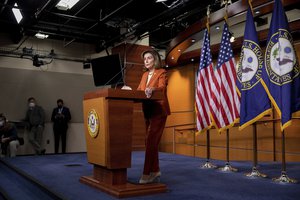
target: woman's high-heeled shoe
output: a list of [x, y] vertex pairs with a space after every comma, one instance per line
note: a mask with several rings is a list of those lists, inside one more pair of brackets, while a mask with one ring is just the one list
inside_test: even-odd
[[145, 184], [149, 183], [151, 176], [149, 175], [142, 175], [142, 176], [139, 181], [140, 184]]
[[154, 172], [150, 173], [150, 175], [149, 182], [152, 183], [159, 183], [160, 181], [161, 172], [159, 170], [158, 172]]

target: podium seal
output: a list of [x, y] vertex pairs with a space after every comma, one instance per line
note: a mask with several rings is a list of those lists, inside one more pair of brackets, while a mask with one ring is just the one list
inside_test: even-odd
[[94, 109], [93, 109], [89, 111], [88, 116], [87, 122], [88, 130], [89, 133], [91, 137], [96, 138], [99, 132], [99, 119], [97, 113]]

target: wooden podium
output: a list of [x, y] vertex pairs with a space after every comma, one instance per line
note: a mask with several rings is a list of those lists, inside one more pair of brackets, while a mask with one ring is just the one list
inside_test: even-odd
[[130, 183], [127, 180], [127, 168], [131, 168], [132, 136], [133, 114], [133, 105], [135, 101], [149, 101], [162, 99], [162, 93], [158, 92], [154, 93], [150, 99], [147, 99], [143, 91], [124, 90], [118, 89], [106, 88], [87, 93], [84, 96], [83, 105], [85, 134], [87, 146], [87, 156], [88, 162], [94, 165], [93, 175], [89, 176], [83, 176], [80, 178], [80, 182], [90, 185], [119, 198], [136, 196], [157, 193], [165, 192], [167, 189], [166, 185], [160, 183], [144, 184], [145, 185]]

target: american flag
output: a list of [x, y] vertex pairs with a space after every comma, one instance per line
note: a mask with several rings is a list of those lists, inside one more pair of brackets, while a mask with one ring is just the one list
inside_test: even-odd
[[211, 90], [215, 95], [213, 101], [216, 107], [213, 108], [214, 112], [216, 115], [214, 119], [217, 127], [220, 131], [227, 128], [232, 125], [237, 121], [239, 117], [240, 99], [237, 92], [236, 87], [236, 77], [235, 61], [233, 56], [233, 52], [231, 46], [230, 39], [231, 35], [229, 31], [227, 23], [225, 22], [221, 41], [221, 45], [216, 69], [214, 75], [214, 84], [215, 88]]
[[207, 129], [211, 126], [210, 111], [210, 102], [209, 102], [211, 98], [210, 91], [210, 81], [209, 79], [210, 75], [210, 71], [213, 67], [212, 58], [210, 48], [210, 39], [209, 34], [207, 29], [206, 28], [204, 35], [203, 44], [201, 52], [200, 63], [197, 75], [197, 85], [195, 97], [196, 105], [196, 114], [197, 130], [201, 132], [205, 131]]

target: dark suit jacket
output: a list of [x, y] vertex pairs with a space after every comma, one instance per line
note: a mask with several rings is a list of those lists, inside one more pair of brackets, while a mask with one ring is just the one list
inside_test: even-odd
[[155, 116], [163, 116], [170, 115], [170, 109], [168, 100], [167, 95], [167, 83], [168, 85], [167, 73], [165, 69], [155, 69], [154, 73], [151, 78], [149, 83], [147, 85], [147, 82], [149, 71], [146, 71], [143, 75], [137, 90], [141, 90], [145, 91], [146, 88], [151, 88], [155, 91], [156, 90], [162, 90], [164, 95], [164, 97], [162, 101], [144, 101], [143, 104], [143, 109], [145, 117], [147, 118]]
[[54, 108], [52, 113], [51, 120], [54, 124], [53, 123], [54, 128], [68, 128], [68, 123], [71, 119], [71, 115], [69, 109], [67, 107], [63, 107], [61, 114], [65, 117], [60, 116], [59, 113], [59, 108], [57, 107], [55, 108]]

